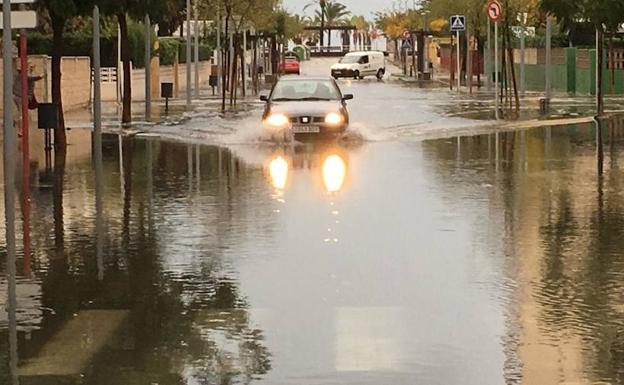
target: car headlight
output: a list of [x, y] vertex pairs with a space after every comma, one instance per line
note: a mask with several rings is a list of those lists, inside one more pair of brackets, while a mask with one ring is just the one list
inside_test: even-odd
[[325, 117], [325, 123], [329, 125], [336, 126], [342, 124], [344, 120], [344, 118], [341, 114], [333, 112], [332, 113], [328, 113]]
[[285, 128], [289, 123], [290, 122], [287, 116], [281, 113], [272, 113], [266, 118], [266, 122], [270, 127], [275, 128]]

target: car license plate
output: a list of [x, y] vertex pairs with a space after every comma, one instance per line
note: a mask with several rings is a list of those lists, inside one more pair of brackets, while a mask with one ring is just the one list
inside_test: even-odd
[[318, 125], [293, 125], [292, 128], [293, 133], [319, 133], [320, 131], [320, 126]]

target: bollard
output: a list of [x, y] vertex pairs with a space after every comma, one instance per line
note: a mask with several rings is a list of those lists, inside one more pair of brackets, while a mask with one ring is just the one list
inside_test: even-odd
[[549, 99], [545, 98], [540, 98], [539, 101], [540, 109], [540, 113], [543, 114], [547, 114], [549, 109]]
[[51, 165], [51, 150], [52, 148], [50, 131], [58, 129], [58, 108], [56, 104], [52, 103], [39, 103], [38, 108], [38, 128], [44, 130], [44, 143], [45, 157], [46, 169], [50, 169]]
[[166, 104], [165, 105], [165, 113], [168, 114], [169, 106], [169, 98], [173, 98], [173, 83], [167, 82], [163, 82], [165, 83], [161, 83], [161, 97], [166, 99], [165, 100]]

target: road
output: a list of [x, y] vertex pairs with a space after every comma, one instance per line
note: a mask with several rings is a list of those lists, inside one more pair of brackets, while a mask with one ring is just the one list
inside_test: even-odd
[[[33, 163], [32, 261], [18, 260], [18, 372], [22, 383], [41, 385], [57, 381], [70, 384], [480, 384], [620, 383], [624, 372], [624, 266], [622, 262], [624, 202], [622, 195], [622, 120], [613, 120], [605, 131], [605, 175], [597, 177], [593, 123], [506, 131], [477, 120], [456, 117], [448, 108], [463, 99], [443, 89], [419, 88], [388, 79], [340, 82], [343, 91], [357, 95], [351, 106], [353, 140], [292, 146], [265, 142], [258, 127], [258, 105], [235, 118], [221, 119], [207, 109], [197, 111], [189, 121], [153, 127], [151, 135], [104, 137], [104, 180], [95, 180], [91, 154], [70, 157], [66, 166], [46, 173], [41, 164]], [[9, 367], [8, 325], [0, 313], [0, 366]], [[98, 184], [102, 187], [103, 211], [98, 215], [94, 204]], [[324, 65], [318, 61], [303, 70], [312, 74]], [[419, 140], [433, 129], [441, 138]], [[6, 268], [0, 267], [0, 279], [6, 280]], [[10, 382], [3, 369], [0, 383]], [[489, 128], [471, 134], [480, 124]]]

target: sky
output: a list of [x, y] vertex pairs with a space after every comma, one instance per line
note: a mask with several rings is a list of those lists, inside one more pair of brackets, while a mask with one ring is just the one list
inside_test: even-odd
[[[385, 8], [392, 8], [392, 0], [338, 0], [349, 8], [352, 14], [364, 16], [372, 20], [374, 12], [382, 10]], [[302, 13], [303, 7], [311, 2], [311, 0], [283, 0], [283, 3], [286, 9], [292, 12], [298, 13]], [[311, 8], [306, 12], [310, 14], [313, 12]]]

